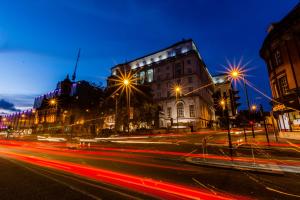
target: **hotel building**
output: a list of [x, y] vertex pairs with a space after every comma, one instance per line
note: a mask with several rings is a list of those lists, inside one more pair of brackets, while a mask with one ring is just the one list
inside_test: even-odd
[[[111, 80], [121, 71], [133, 71], [138, 79], [138, 84], [148, 84], [152, 90], [153, 100], [160, 106], [161, 110], [159, 118], [159, 127], [177, 128], [177, 126], [181, 128], [187, 127], [191, 127], [192, 130], [197, 130], [211, 126], [214, 119], [214, 113], [213, 100], [212, 96], [214, 87], [212, 78], [193, 40], [189, 39], [178, 42], [166, 48], [130, 61], [115, 66], [110, 69], [112, 73], [108, 80], [108, 87], [113, 84]], [[176, 87], [181, 88], [176, 92]]]

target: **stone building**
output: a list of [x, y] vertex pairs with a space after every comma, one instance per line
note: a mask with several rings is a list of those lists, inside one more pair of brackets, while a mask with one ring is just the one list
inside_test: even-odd
[[[205, 128], [211, 125], [212, 120], [214, 120], [214, 112], [212, 95], [213, 93], [213, 83], [212, 78], [196, 46], [193, 41], [191, 39], [181, 41], [161, 50], [149, 54], [125, 63], [120, 64], [113, 67], [111, 77], [108, 78], [108, 86], [110, 85], [110, 81], [118, 72], [118, 70], [127, 71], [133, 71], [138, 79], [138, 84], [149, 84], [151, 88], [154, 101], [160, 105], [161, 110], [159, 118], [159, 127], [182, 127], [192, 127], [193, 130], [197, 130], [201, 128]], [[203, 87], [202, 90], [198, 88]]]
[[291, 130], [300, 129], [300, 87], [300, 4], [299, 4], [279, 22], [271, 24], [268, 30], [268, 34], [265, 39], [261, 48], [260, 53], [261, 57], [265, 60], [267, 66], [272, 95], [274, 99], [273, 104], [273, 112], [278, 121], [279, 127], [282, 130]]

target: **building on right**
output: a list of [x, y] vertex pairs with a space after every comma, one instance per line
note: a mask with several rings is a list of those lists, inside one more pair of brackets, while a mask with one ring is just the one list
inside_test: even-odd
[[300, 76], [300, 3], [299, 3], [279, 22], [271, 24], [268, 30], [268, 34], [264, 41], [260, 51], [260, 55], [265, 61], [267, 66], [270, 84], [274, 101], [272, 101], [272, 107], [274, 115], [278, 122], [278, 125], [281, 130], [300, 130]]

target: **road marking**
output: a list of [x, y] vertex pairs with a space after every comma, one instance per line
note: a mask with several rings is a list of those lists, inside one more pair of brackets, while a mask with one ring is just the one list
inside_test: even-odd
[[300, 195], [293, 194], [280, 191], [269, 187], [266, 187], [266, 189], [271, 191], [275, 192], [289, 196], [293, 196], [294, 197], [300, 198]]
[[186, 157], [190, 155], [191, 154], [192, 154], [198, 150], [196, 149], [194, 149], [194, 150], [184, 155], [183, 157]]
[[194, 178], [191, 179], [201, 186], [211, 191], [213, 194], [217, 195], [217, 193], [215, 191], [203, 184], [201, 182]]
[[297, 149], [292, 148], [294, 150], [298, 152], [300, 152], [300, 150], [297, 150], [300, 149], [300, 147], [293, 143], [287, 140], [285, 141], [288, 143], [292, 146], [296, 148]]

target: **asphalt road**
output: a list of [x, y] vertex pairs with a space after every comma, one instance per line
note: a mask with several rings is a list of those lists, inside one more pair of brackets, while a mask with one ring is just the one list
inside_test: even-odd
[[0, 144], [0, 189], [1, 199], [136, 199], [192, 199], [200, 196], [207, 199], [225, 198], [234, 199], [300, 199], [300, 173], [264, 173], [260, 172], [228, 169], [189, 164], [183, 158], [193, 155], [202, 154], [202, 148], [173, 144], [123, 144], [107, 142], [98, 144], [89, 148], [77, 149], [71, 149], [64, 143], [56, 143], [13, 141], [7, 142], [3, 140]]

